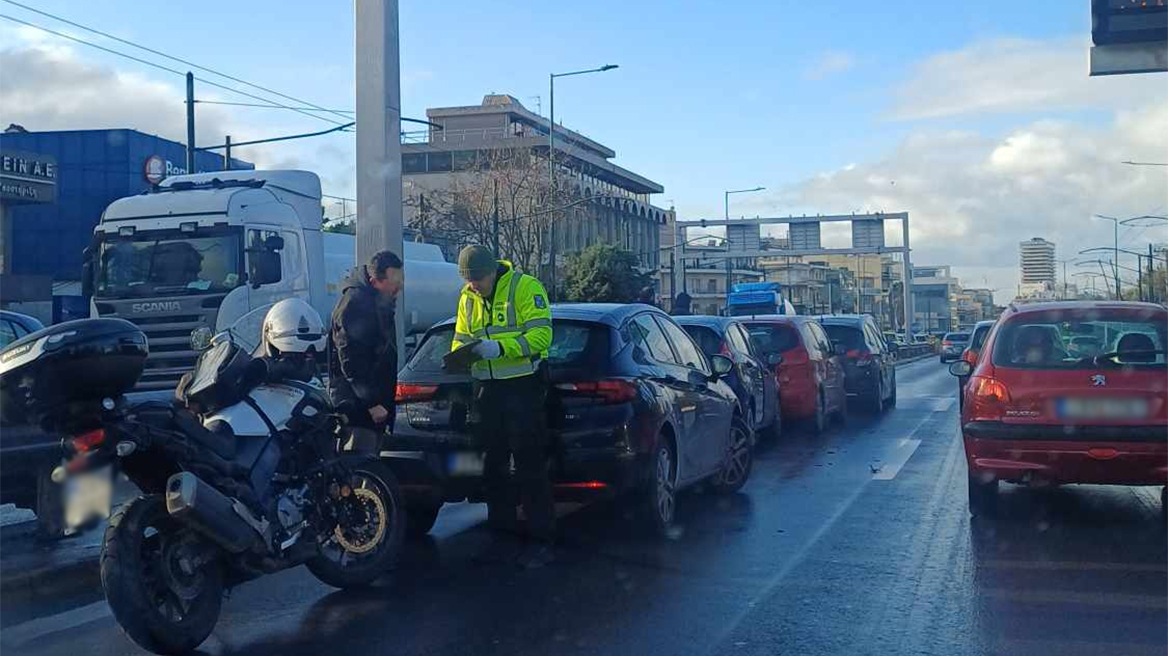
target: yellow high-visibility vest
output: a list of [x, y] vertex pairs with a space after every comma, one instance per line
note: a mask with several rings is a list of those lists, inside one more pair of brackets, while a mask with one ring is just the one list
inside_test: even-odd
[[489, 339], [498, 341], [502, 348], [502, 355], [496, 359], [476, 361], [471, 367], [472, 377], [481, 380], [509, 379], [534, 374], [542, 360], [546, 359], [553, 334], [549, 299], [542, 283], [536, 277], [516, 272], [511, 262], [499, 260], [499, 265], [506, 270], [498, 276], [492, 298], [489, 302], [467, 285], [463, 288], [458, 306], [452, 350], [475, 339]]

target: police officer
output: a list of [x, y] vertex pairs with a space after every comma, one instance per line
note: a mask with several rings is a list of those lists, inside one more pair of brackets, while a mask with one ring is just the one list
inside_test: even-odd
[[496, 260], [490, 250], [482, 246], [467, 246], [459, 255], [459, 270], [466, 283], [458, 305], [453, 349], [480, 339], [473, 350], [478, 359], [470, 366], [476, 385], [476, 403], [481, 419], [481, 442], [485, 448], [484, 479], [488, 504], [488, 522], [493, 542], [475, 559], [480, 562], [499, 562], [515, 552], [506, 540], [517, 532], [516, 502], [509, 474], [512, 456], [515, 464], [515, 482], [528, 524], [530, 541], [517, 556], [517, 563], [524, 568], [539, 568], [553, 560], [554, 510], [548, 470], [545, 432], [546, 360], [552, 339], [552, 324], [548, 296], [539, 279], [517, 272], [509, 261]]

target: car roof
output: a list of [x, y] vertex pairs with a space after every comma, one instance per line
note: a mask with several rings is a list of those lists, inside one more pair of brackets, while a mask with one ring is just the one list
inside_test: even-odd
[[684, 326], [701, 326], [718, 330], [723, 332], [729, 325], [740, 322], [738, 317], [726, 317], [710, 315], [688, 315], [672, 317], [678, 324]]
[[[568, 320], [587, 321], [601, 323], [618, 328], [629, 317], [642, 312], [651, 312], [663, 316], [669, 316], [657, 307], [644, 304], [588, 303], [565, 303], [563, 304], [553, 304], [551, 308], [553, 320]], [[452, 316], [435, 324], [430, 330], [451, 326], [456, 322], [456, 317]]]
[[841, 314], [839, 315], [821, 315], [816, 317], [823, 325], [831, 325], [855, 327], [861, 326], [870, 315], [860, 314]]
[[992, 327], [996, 322], [996, 320], [985, 320], [975, 323], [974, 329], [985, 327]]
[[800, 324], [815, 321], [814, 317], [803, 315], [748, 315], [735, 318], [743, 323]]
[[1161, 304], [1135, 301], [1112, 301], [1078, 300], [1076, 301], [1058, 301], [1010, 304], [1009, 311], [1013, 314], [1025, 314], [1063, 310], [1100, 309], [1135, 309], [1156, 310], [1168, 312], [1168, 308]]
[[43, 327], [43, 323], [38, 319], [29, 315], [8, 310], [0, 310], [0, 317], [15, 321], [24, 327], [27, 328], [34, 326], [39, 326]]

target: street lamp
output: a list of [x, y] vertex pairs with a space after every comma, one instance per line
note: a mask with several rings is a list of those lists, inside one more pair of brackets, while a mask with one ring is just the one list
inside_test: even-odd
[[[556, 78], [586, 74], [604, 72], [618, 68], [617, 64], [607, 64], [597, 68], [563, 73], [549, 73], [549, 142], [548, 164], [549, 176], [549, 197], [554, 196], [555, 186], [555, 169], [554, 152], [555, 130], [554, 107], [554, 83]], [[556, 297], [556, 270], [555, 213], [549, 217], [549, 225], [550, 283], [549, 293], [554, 301]]]
[[724, 218], [728, 220], [729, 219], [728, 206], [729, 195], [733, 194], [757, 192], [765, 190], [765, 187], [759, 186], [751, 189], [731, 190], [724, 192]]
[[1093, 217], [1113, 221], [1114, 225], [1114, 257], [1113, 262], [1116, 264], [1114, 272], [1115, 276], [1115, 296], [1118, 301], [1121, 297], [1119, 277], [1119, 272], [1117, 263], [1118, 259], [1118, 226], [1121, 220], [1117, 218], [1098, 214]]

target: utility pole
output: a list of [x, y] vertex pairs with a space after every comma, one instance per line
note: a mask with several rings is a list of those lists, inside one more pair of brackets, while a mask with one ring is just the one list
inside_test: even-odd
[[494, 201], [493, 224], [493, 251], [496, 258], [501, 258], [500, 247], [499, 209], [498, 186], [498, 179], [494, 178]]
[[[362, 219], [356, 226], [356, 262], [367, 262], [373, 254], [382, 250], [389, 250], [404, 258], [403, 245], [400, 127], [400, 74], [398, 0], [355, 0], [355, 46], [357, 213]], [[398, 353], [404, 353], [404, 313], [399, 312], [396, 329]], [[397, 301], [399, 307], [405, 307], [404, 289]]]
[[225, 146], [224, 165], [223, 170], [228, 171], [232, 169], [231, 158], [231, 136], [226, 134], [225, 141]]
[[186, 74], [186, 108], [187, 130], [186, 159], [186, 165], [187, 173], [191, 174], [195, 173], [195, 110], [194, 87], [194, 77], [193, 73], [188, 71]]
[[[725, 316], [729, 316], [729, 297], [732, 286], [732, 271], [733, 263], [728, 250], [725, 266], [726, 264], [726, 282], [725, 295], [726, 295], [724, 307], [725, 307]], [[729, 243], [727, 243], [727, 247], [729, 250]]]
[[1153, 302], [1158, 302], [1158, 291], [1155, 286], [1154, 261], [1153, 246], [1149, 242], [1148, 247], [1149, 266], [1148, 268], [1149, 290], [1150, 291], [1149, 300]]

